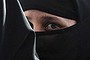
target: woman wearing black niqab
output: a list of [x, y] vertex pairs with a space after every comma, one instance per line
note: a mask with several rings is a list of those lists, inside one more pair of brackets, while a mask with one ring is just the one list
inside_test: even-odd
[[[23, 31], [22, 32], [20, 28], [18, 32], [17, 31], [17, 27], [16, 29], [14, 33], [15, 33], [14, 35], [10, 32], [11, 30], [13, 28], [12, 24], [13, 24], [16, 24], [13, 26], [17, 26], [18, 25], [13, 22], [13, 23], [9, 25], [7, 24], [7, 30], [6, 30], [5, 39], [4, 38], [0, 45], [0, 60], [35, 60], [35, 58], [32, 51], [33, 50], [33, 46], [35, 44], [36, 46], [36, 51], [37, 52], [33, 51], [38, 54], [35, 55], [41, 60], [89, 60], [90, 58], [90, 22], [89, 24], [90, 18], [90, 8], [89, 6], [90, 0], [36, 0], [20, 0], [20, 2], [22, 6], [24, 11], [29, 9], [33, 9], [42, 11], [48, 13], [58, 16], [70, 19], [74, 19], [77, 23], [74, 25], [70, 27], [64, 29], [44, 32], [35, 32], [36, 34], [36, 41], [32, 40], [34, 39], [32, 38], [34, 37], [32, 31], [30, 35], [26, 34], [30, 32], [31, 31], [27, 29], [23, 22], [21, 23], [22, 18], [18, 19], [19, 20], [20, 20], [18, 24], [20, 24], [19, 27], [22, 27]], [[9, 17], [10, 21], [8, 22], [7, 20], [7, 23], [8, 23], [13, 20]], [[10, 33], [11, 35], [7, 35], [9, 31]], [[19, 34], [20, 30], [22, 34]], [[21, 13], [20, 15], [18, 15], [20, 18]], [[12, 27], [9, 28], [9, 26], [10, 26]], [[16, 4], [15, 4], [16, 6], [18, 5]], [[11, 14], [10, 16], [13, 14], [9, 13]], [[17, 15], [14, 16], [17, 17]], [[8, 30], [8, 28], [10, 29], [10, 30]], [[11, 37], [9, 36], [12, 36], [12, 39]], [[33, 45], [33, 41], [34, 41], [34, 43]], [[14, 48], [11, 47], [14, 46]], [[18, 10], [13, 10], [16, 11]], [[11, 42], [10, 39], [12, 40]], [[11, 1], [13, 2], [15, 1]], [[12, 4], [14, 3], [10, 3]], [[24, 26], [24, 30], [23, 28]], [[19, 35], [19, 39], [18, 37]], [[9, 11], [10, 13], [10, 10]], [[17, 24], [17, 21], [16, 22]], [[29, 36], [26, 36], [27, 35]], [[5, 48], [2, 48], [3, 47]]]

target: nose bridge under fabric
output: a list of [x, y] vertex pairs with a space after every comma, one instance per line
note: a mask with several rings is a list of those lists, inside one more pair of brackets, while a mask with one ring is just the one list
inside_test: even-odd
[[[29, 25], [29, 22], [28, 24], [27, 20], [24, 15], [21, 7], [18, 0], [0, 0], [0, 8], [3, 7], [1, 5], [1, 4], [6, 5], [6, 15], [3, 27], [2, 27], [1, 27], [3, 23], [1, 20], [3, 20], [3, 18], [0, 18], [0, 25], [0, 29], [2, 28], [2, 33], [1, 30], [0, 31], [0, 60], [34, 60], [33, 55], [34, 43], [35, 37], [34, 33]], [[1, 17], [2, 14], [1, 13], [2, 10], [0, 9], [0, 17]], [[1, 39], [2, 37], [2, 41]], [[2, 1], [4, 2], [1, 2]], [[2, 35], [4, 36], [1, 36]]]

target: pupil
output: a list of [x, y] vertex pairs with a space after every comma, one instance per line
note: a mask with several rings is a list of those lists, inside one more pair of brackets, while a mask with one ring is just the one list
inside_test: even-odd
[[56, 27], [56, 25], [54, 24], [50, 24], [51, 26], [51, 28], [55, 29]]

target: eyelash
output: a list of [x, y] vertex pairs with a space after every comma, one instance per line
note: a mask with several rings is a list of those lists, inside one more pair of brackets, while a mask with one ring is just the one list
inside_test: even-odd
[[45, 27], [46, 27], [50, 24], [54, 24], [58, 26], [60, 25], [58, 23], [48, 22], [49, 23], [45, 23], [44, 26]]
[[60, 28], [64, 27], [63, 26], [57, 23], [53, 22], [47, 22], [43, 23], [44, 28], [46, 31], [49, 24], [53, 24]]

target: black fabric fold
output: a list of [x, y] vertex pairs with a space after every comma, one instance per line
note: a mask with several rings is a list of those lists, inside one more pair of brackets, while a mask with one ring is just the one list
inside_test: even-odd
[[[18, 0], [5, 0], [6, 4], [6, 14], [5, 23], [3, 27], [2, 26], [3, 30], [2, 32], [3, 32], [2, 40], [0, 42], [0, 60], [33, 60], [34, 58], [33, 57], [33, 53], [34, 39], [35, 35], [34, 37], [34, 32], [30, 29], [28, 29], [25, 23], [26, 20], [25, 19], [21, 11], [21, 9], [17, 1]], [[29, 35], [29, 39], [28, 37]]]
[[0, 0], [0, 43], [1, 41], [2, 32], [3, 20], [3, 0]]

